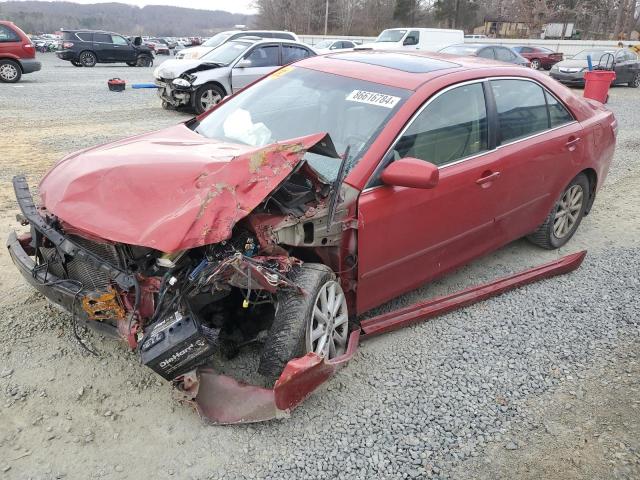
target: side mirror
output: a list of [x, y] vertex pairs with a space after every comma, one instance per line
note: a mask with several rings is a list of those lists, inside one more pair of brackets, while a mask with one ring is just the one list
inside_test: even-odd
[[237, 68], [247, 68], [252, 66], [252, 64], [251, 60], [247, 59], [241, 59], [236, 65]]
[[416, 37], [412, 36], [407, 36], [409, 37], [406, 37], [403, 43], [403, 45], [416, 45], [418, 42]]
[[439, 178], [439, 170], [437, 166], [431, 163], [411, 157], [406, 157], [401, 159], [394, 161], [385, 168], [381, 175], [381, 179], [384, 184], [392, 186], [399, 186], [412, 188], [427, 189], [433, 188], [438, 184]]

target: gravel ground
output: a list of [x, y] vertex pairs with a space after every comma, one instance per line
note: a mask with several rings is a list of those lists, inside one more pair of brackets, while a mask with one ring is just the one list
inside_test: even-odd
[[[211, 478], [329, 479], [338, 478], [640, 478], [638, 388], [640, 224], [637, 126], [640, 122], [640, 91], [622, 87], [612, 89], [610, 105], [620, 122], [618, 149], [607, 184], [573, 240], [557, 252], [543, 251], [519, 240], [451, 275], [381, 307], [380, 311], [471, 285], [585, 248], [590, 250], [582, 268], [568, 275], [547, 280], [416, 326], [364, 342], [355, 359], [287, 419], [249, 426], [215, 427], [204, 425], [190, 409], [172, 400], [169, 387], [141, 365], [122, 344], [87, 333], [87, 338], [99, 351], [99, 357], [88, 356], [71, 338], [69, 316], [51, 307], [19, 278], [5, 252], [0, 257], [2, 299], [0, 303], [0, 478]], [[0, 121], [12, 127], [0, 130], [2, 149], [0, 234], [8, 234], [16, 208], [8, 181], [14, 173], [28, 172], [32, 184], [56, 159], [73, 150], [182, 121], [186, 115], [162, 110], [153, 91], [107, 92], [106, 79], [118, 76], [131, 82], [151, 80], [151, 70], [116, 66], [77, 69], [46, 54], [42, 72], [26, 76], [18, 86], [0, 85]]]

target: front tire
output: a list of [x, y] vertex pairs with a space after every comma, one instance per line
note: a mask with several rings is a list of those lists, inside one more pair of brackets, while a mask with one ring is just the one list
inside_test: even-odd
[[348, 339], [348, 314], [345, 296], [339, 283], [331, 269], [325, 265], [316, 263], [305, 263], [292, 273], [291, 278], [302, 291], [284, 290], [278, 294], [275, 317], [264, 346], [258, 371], [269, 378], [276, 379], [290, 360], [302, 356], [306, 353], [313, 352], [323, 357], [332, 359], [345, 353]]
[[79, 57], [79, 62], [85, 67], [90, 68], [95, 66], [97, 62], [97, 59], [96, 54], [90, 51], [82, 51]]
[[575, 233], [581, 222], [587, 208], [590, 190], [589, 185], [589, 181], [585, 174], [581, 173], [575, 177], [565, 189], [560, 197], [543, 223], [537, 230], [526, 238], [536, 245], [546, 249], [556, 249], [566, 244]]
[[0, 60], [0, 82], [7, 83], [15, 83], [19, 81], [21, 77], [22, 73], [20, 65], [16, 61], [8, 60]]
[[192, 107], [197, 114], [200, 114], [212, 108], [220, 102], [225, 97], [225, 92], [218, 86], [211, 84], [205, 84], [198, 88], [193, 96], [192, 103]]
[[71, 61], [72, 65], [76, 67], [83, 67], [82, 63], [78, 62], [80, 61]]
[[637, 72], [634, 76], [632, 80], [628, 84], [629, 87], [634, 88], [638, 88], [640, 85], [640, 72]]
[[137, 58], [136, 62], [136, 66], [141, 67], [149, 67], [153, 65], [153, 59], [148, 55], [139, 55]]

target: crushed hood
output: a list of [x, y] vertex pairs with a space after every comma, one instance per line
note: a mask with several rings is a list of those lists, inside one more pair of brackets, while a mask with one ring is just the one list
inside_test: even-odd
[[[155, 78], [172, 79], [177, 78], [182, 74], [190, 70], [195, 69], [206, 63], [201, 60], [197, 59], [192, 60], [188, 59], [180, 60], [171, 59], [165, 61], [157, 67], [154, 73]], [[214, 68], [213, 63], [211, 68]]]
[[149, 247], [165, 252], [170, 252], [219, 242], [230, 237], [233, 226], [257, 206], [285, 180], [301, 161], [306, 150], [334, 156], [335, 149], [327, 133], [320, 133], [269, 145], [261, 148], [220, 142], [205, 138], [181, 124], [173, 127], [81, 151], [64, 158], [49, 171], [40, 183], [39, 189], [43, 206], [75, 230], [111, 241]]

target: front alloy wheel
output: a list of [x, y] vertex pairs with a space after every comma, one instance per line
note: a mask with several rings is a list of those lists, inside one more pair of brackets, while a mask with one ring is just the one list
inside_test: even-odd
[[346, 350], [348, 331], [348, 317], [346, 301], [341, 287], [337, 281], [331, 280], [323, 285], [316, 298], [312, 317], [306, 331], [306, 351], [315, 353], [320, 356], [331, 359], [344, 354]]
[[629, 87], [634, 88], [638, 88], [640, 85], [640, 72], [636, 72], [631, 82], [628, 83]]

